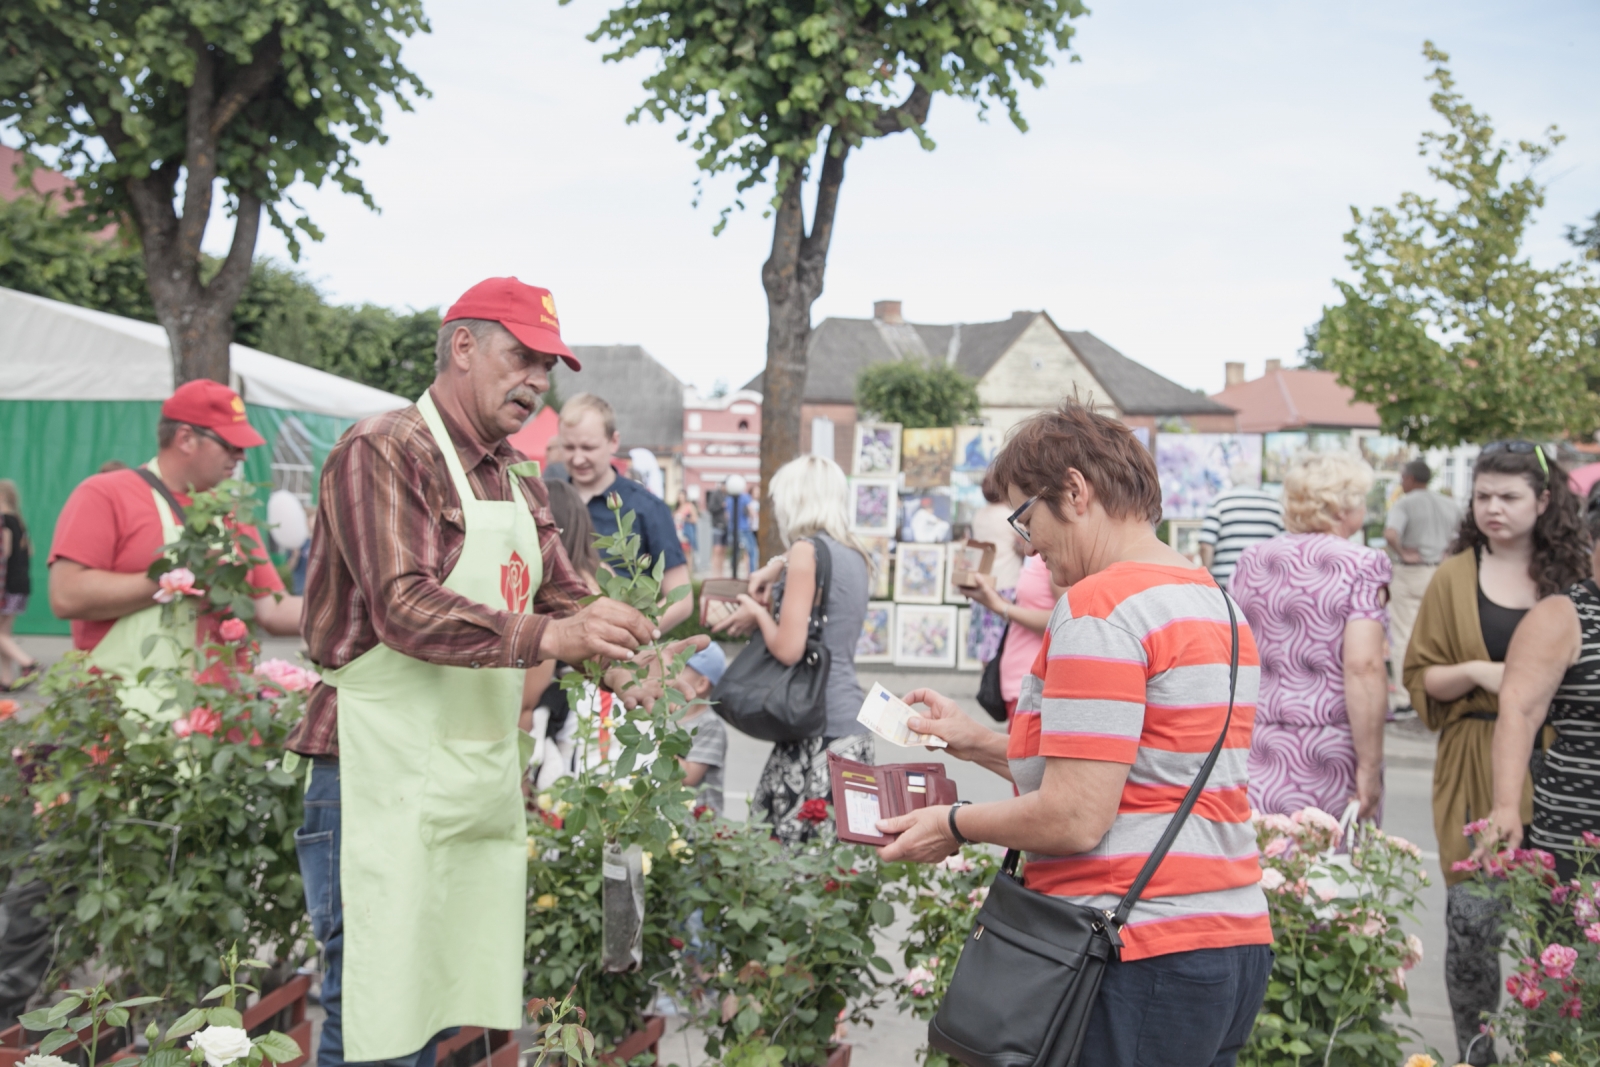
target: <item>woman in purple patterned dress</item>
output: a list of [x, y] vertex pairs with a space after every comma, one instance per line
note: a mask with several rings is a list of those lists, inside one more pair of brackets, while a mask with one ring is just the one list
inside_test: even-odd
[[1242, 554], [1228, 589], [1248, 617], [1261, 659], [1261, 688], [1248, 764], [1250, 804], [1258, 812], [1289, 814], [1309, 806], [1340, 816], [1351, 799], [1359, 801], [1361, 819], [1381, 820], [1384, 721], [1388, 705], [1384, 648], [1391, 563], [1386, 555], [1348, 540], [1363, 527], [1373, 472], [1364, 462], [1344, 452], [1301, 456], [1283, 481], [1286, 535], [1251, 546]]

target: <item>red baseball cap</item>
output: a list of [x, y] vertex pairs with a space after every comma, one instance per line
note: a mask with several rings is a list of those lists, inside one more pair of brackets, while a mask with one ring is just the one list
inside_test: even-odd
[[249, 448], [264, 445], [266, 440], [248, 423], [244, 402], [235, 391], [223, 384], [205, 378], [184, 383], [162, 404], [161, 415], [165, 418], [212, 430], [222, 439], [237, 448]]
[[524, 345], [534, 351], [558, 356], [574, 371], [581, 370], [581, 365], [561, 339], [559, 322], [553, 297], [548, 290], [522, 283], [515, 277], [486, 279], [467, 290], [444, 315], [444, 322], [465, 318], [497, 321]]

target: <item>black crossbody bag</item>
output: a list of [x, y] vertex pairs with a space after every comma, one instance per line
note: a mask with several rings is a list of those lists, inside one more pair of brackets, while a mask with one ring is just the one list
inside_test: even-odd
[[712, 710], [733, 727], [751, 737], [772, 742], [796, 741], [825, 736], [827, 720], [826, 687], [831, 667], [831, 654], [823, 642], [827, 598], [831, 582], [831, 553], [821, 538], [809, 538], [816, 551], [816, 586], [803, 656], [791, 667], [780, 662], [768, 651], [760, 628], [755, 629], [746, 648], [730, 664], [710, 695]]
[[1015, 875], [1021, 852], [1009, 849], [964, 947], [948, 990], [929, 1028], [929, 1045], [970, 1067], [1075, 1067], [1107, 962], [1117, 959], [1122, 942], [1118, 933], [1176, 838], [1217, 762], [1231, 724], [1238, 672], [1239, 630], [1232, 602], [1225, 595], [1232, 636], [1228, 710], [1223, 729], [1174, 816], [1117, 908], [1100, 910], [1027, 889]]

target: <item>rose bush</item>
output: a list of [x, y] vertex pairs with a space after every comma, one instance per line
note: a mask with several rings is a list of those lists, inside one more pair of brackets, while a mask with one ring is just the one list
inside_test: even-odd
[[1422, 959], [1422, 943], [1402, 929], [1402, 919], [1413, 918], [1421, 888], [1427, 884], [1419, 849], [1409, 842], [1360, 823], [1346, 841], [1337, 820], [1323, 811], [1308, 808], [1292, 816], [1255, 815], [1263, 877], [1275, 938], [1275, 960], [1263, 1006], [1238, 1063], [1247, 1067], [1290, 1064], [1354, 1065], [1398, 1063], [1404, 1033], [1385, 1019], [1396, 1010], [1410, 1014], [1404, 975]]
[[[1600, 837], [1586, 832], [1575, 844], [1579, 875], [1566, 883], [1557, 880], [1553, 855], [1533, 848], [1492, 852], [1482, 862], [1471, 858], [1456, 866], [1479, 873], [1479, 891], [1503, 900], [1502, 916], [1507, 936], [1503, 952], [1520, 963], [1504, 982], [1508, 995], [1501, 1010], [1486, 1022], [1486, 1036], [1505, 1039], [1517, 1061], [1547, 1060], [1589, 1067], [1600, 1065], [1600, 876], [1595, 859], [1600, 852]], [[1486, 819], [1462, 828], [1468, 836], [1480, 835], [1488, 828]]]

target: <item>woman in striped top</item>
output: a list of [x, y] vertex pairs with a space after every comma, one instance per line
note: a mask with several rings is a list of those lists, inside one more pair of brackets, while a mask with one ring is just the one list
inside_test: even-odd
[[[943, 737], [954, 757], [977, 762], [1015, 783], [1018, 797], [955, 809], [941, 805], [878, 823], [881, 830], [901, 836], [883, 849], [882, 859], [936, 862], [970, 840], [1026, 850], [1025, 886], [1096, 908], [1113, 907], [1129, 887], [1206, 759], [1228, 715], [1231, 638], [1228, 603], [1210, 575], [1170, 549], [1153, 532], [1160, 513], [1159, 481], [1150, 455], [1122, 424], [1069, 402], [1022, 424], [996, 460], [990, 475], [1010, 500], [1014, 528], [1039, 552], [1056, 584], [1070, 589], [1055, 607], [1038, 656], [1024, 680], [1009, 739], [970, 719], [952, 700], [930, 690], [915, 690], [904, 699], [929, 709], [911, 728]], [[1253, 1024], [1270, 972], [1272, 936], [1247, 797], [1246, 765], [1260, 674], [1255, 646], [1242, 611], [1238, 616], [1239, 666], [1234, 711], [1220, 760], [1191, 815], [1123, 928], [1120, 961], [1108, 965], [1083, 1043], [1082, 1067], [1157, 1063], [1199, 1067], [1232, 1065]]]
[[[1564, 596], [1547, 596], [1528, 612], [1516, 630], [1507, 653], [1492, 751], [1494, 802], [1489, 833], [1509, 847], [1521, 845], [1524, 834], [1519, 804], [1534, 744], [1542, 725], [1552, 726], [1556, 735], [1533, 785], [1533, 819], [1526, 844], [1553, 853], [1558, 877], [1565, 882], [1577, 874], [1572, 845], [1585, 833], [1600, 833], [1600, 587], [1593, 576], [1569, 588]], [[1600, 536], [1600, 511], [1591, 509], [1587, 518], [1591, 537]], [[1592, 561], [1600, 576], [1600, 553]]]

